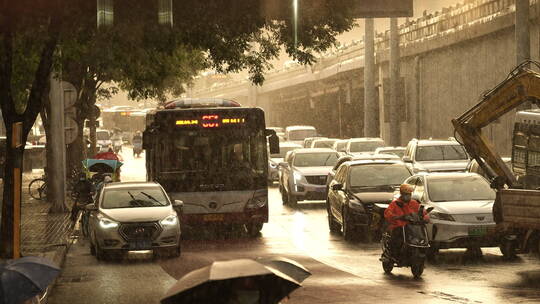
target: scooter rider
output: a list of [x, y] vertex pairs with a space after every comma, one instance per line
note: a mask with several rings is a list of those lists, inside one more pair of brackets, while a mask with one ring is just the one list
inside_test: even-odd
[[135, 141], [139, 142], [142, 141], [142, 135], [141, 131], [136, 131], [136, 132], [132, 139], [132, 142], [137, 142]]
[[[398, 252], [402, 246], [403, 240], [402, 229], [407, 223], [406, 219], [410, 214], [419, 212], [420, 205], [417, 201], [412, 199], [413, 186], [406, 184], [402, 184], [400, 187], [400, 197], [393, 200], [385, 211], [384, 214], [386, 220], [389, 225], [387, 229], [391, 232], [391, 249], [394, 254], [398, 253]], [[424, 220], [429, 222], [429, 217], [424, 210]]]

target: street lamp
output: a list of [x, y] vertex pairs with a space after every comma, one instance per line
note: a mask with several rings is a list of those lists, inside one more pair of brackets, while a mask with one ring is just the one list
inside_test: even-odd
[[172, 0], [158, 0], [158, 23], [161, 25], [167, 25], [172, 27], [173, 25], [173, 5]]
[[[112, 26], [114, 23], [114, 0], [96, 0], [97, 6], [97, 27], [99, 28], [107, 26]], [[173, 26], [173, 4], [172, 0], [157, 0], [157, 19], [159, 24], [162, 25]]]
[[114, 22], [114, 0], [97, 0], [97, 27], [100, 28], [106, 26], [112, 26]]
[[297, 49], [298, 33], [298, 0], [293, 0], [293, 13], [294, 31], [294, 43], [295, 49]]

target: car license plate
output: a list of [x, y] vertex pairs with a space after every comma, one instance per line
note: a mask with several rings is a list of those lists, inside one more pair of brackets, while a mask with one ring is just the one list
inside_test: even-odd
[[468, 232], [469, 236], [483, 236], [487, 235], [487, 231], [488, 231], [487, 227], [470, 227]]
[[129, 249], [132, 250], [147, 250], [151, 249], [151, 240], [134, 240], [136, 241], [131, 241], [129, 244]]
[[208, 214], [203, 216], [203, 220], [206, 222], [210, 222], [223, 221], [224, 219], [224, 215], [222, 214]]

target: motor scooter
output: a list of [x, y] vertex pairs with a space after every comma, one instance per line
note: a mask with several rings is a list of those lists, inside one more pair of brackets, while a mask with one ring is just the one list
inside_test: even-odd
[[123, 140], [120, 138], [116, 138], [114, 139], [113, 140], [113, 150], [116, 154], [117, 153], [121, 152], [123, 143]]
[[142, 139], [133, 139], [133, 156], [138, 158], [142, 152], [143, 149], [142, 144]]
[[[381, 244], [383, 253], [380, 259], [383, 269], [387, 274], [391, 273], [394, 267], [411, 267], [411, 272], [415, 278], [419, 278], [423, 273], [427, 249], [430, 248], [428, 235], [424, 218], [424, 206], [421, 206], [418, 213], [413, 213], [405, 216], [406, 225], [397, 229], [401, 229], [403, 239], [401, 248], [396, 248], [392, 251], [391, 238], [391, 232], [384, 232], [381, 239]], [[425, 210], [428, 213], [434, 209], [431, 207]]]

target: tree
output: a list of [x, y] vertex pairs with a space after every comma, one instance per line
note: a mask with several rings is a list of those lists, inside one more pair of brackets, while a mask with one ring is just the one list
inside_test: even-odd
[[[79, 82], [81, 88], [98, 79], [115, 81], [134, 98], [159, 97], [176, 88], [201, 66], [209, 66], [220, 72], [234, 72], [247, 69], [253, 82], [259, 85], [264, 79], [264, 72], [270, 67], [269, 61], [277, 57], [282, 48], [301, 63], [309, 64], [314, 62], [316, 52], [323, 51], [335, 44], [334, 36], [351, 28], [353, 24], [351, 7], [355, 0], [325, 0], [323, 9], [313, 10], [308, 6], [302, 8], [298, 35], [293, 35], [293, 20], [273, 21], [261, 16], [261, 2], [237, 0], [173, 0], [175, 23], [173, 29], [157, 25], [156, 14], [157, 1], [115, 0], [115, 26], [110, 31], [95, 32], [95, 24], [85, 21], [96, 17], [96, 3], [92, 1], [74, 0], [0, 0], [0, 102], [7, 134], [7, 140], [1, 232], [2, 238], [1, 255], [10, 257], [16, 249], [13, 242], [15, 197], [20, 194], [21, 166], [25, 146], [13, 147], [12, 127], [18, 123], [22, 125], [22, 143], [26, 141], [29, 132], [48, 95], [48, 82], [50, 74], [61, 61], [56, 55], [73, 59], [72, 54], [86, 55], [85, 48], [97, 47], [91, 52], [105, 60], [97, 60], [93, 55], [91, 64], [83, 64], [71, 69], [68, 62], [62, 62]], [[97, 83], [88, 85], [89, 89], [80, 92], [89, 94], [91, 101], [100, 88]], [[178, 58], [184, 63], [173, 78], [168, 72]], [[89, 34], [88, 44], [78, 45], [76, 35]], [[190, 66], [190, 62], [195, 63], [195, 68]], [[100, 63], [95, 67], [95, 60]], [[95, 33], [97, 41], [91, 34]]]
[[[162, 27], [155, 23], [152, 16], [146, 16], [137, 22], [128, 26], [119, 26], [97, 30], [95, 26], [95, 16], [87, 16], [79, 22], [79, 27], [70, 32], [71, 38], [62, 45], [62, 55], [61, 59], [64, 79], [74, 84], [79, 93], [76, 105], [79, 135], [75, 142], [68, 146], [68, 157], [69, 167], [74, 168], [80, 166], [83, 150], [83, 135], [84, 123], [87, 118], [92, 124], [98, 116], [94, 113], [96, 98], [110, 98], [120, 88], [127, 91], [131, 99], [144, 99], [151, 98], [164, 99], [166, 95], [179, 95], [183, 89], [182, 85], [190, 81], [198, 72], [206, 67], [206, 61], [202, 51], [193, 49], [178, 43], [171, 43], [169, 38], [170, 34], [170, 29]], [[111, 82], [117, 85], [111, 87]]]

